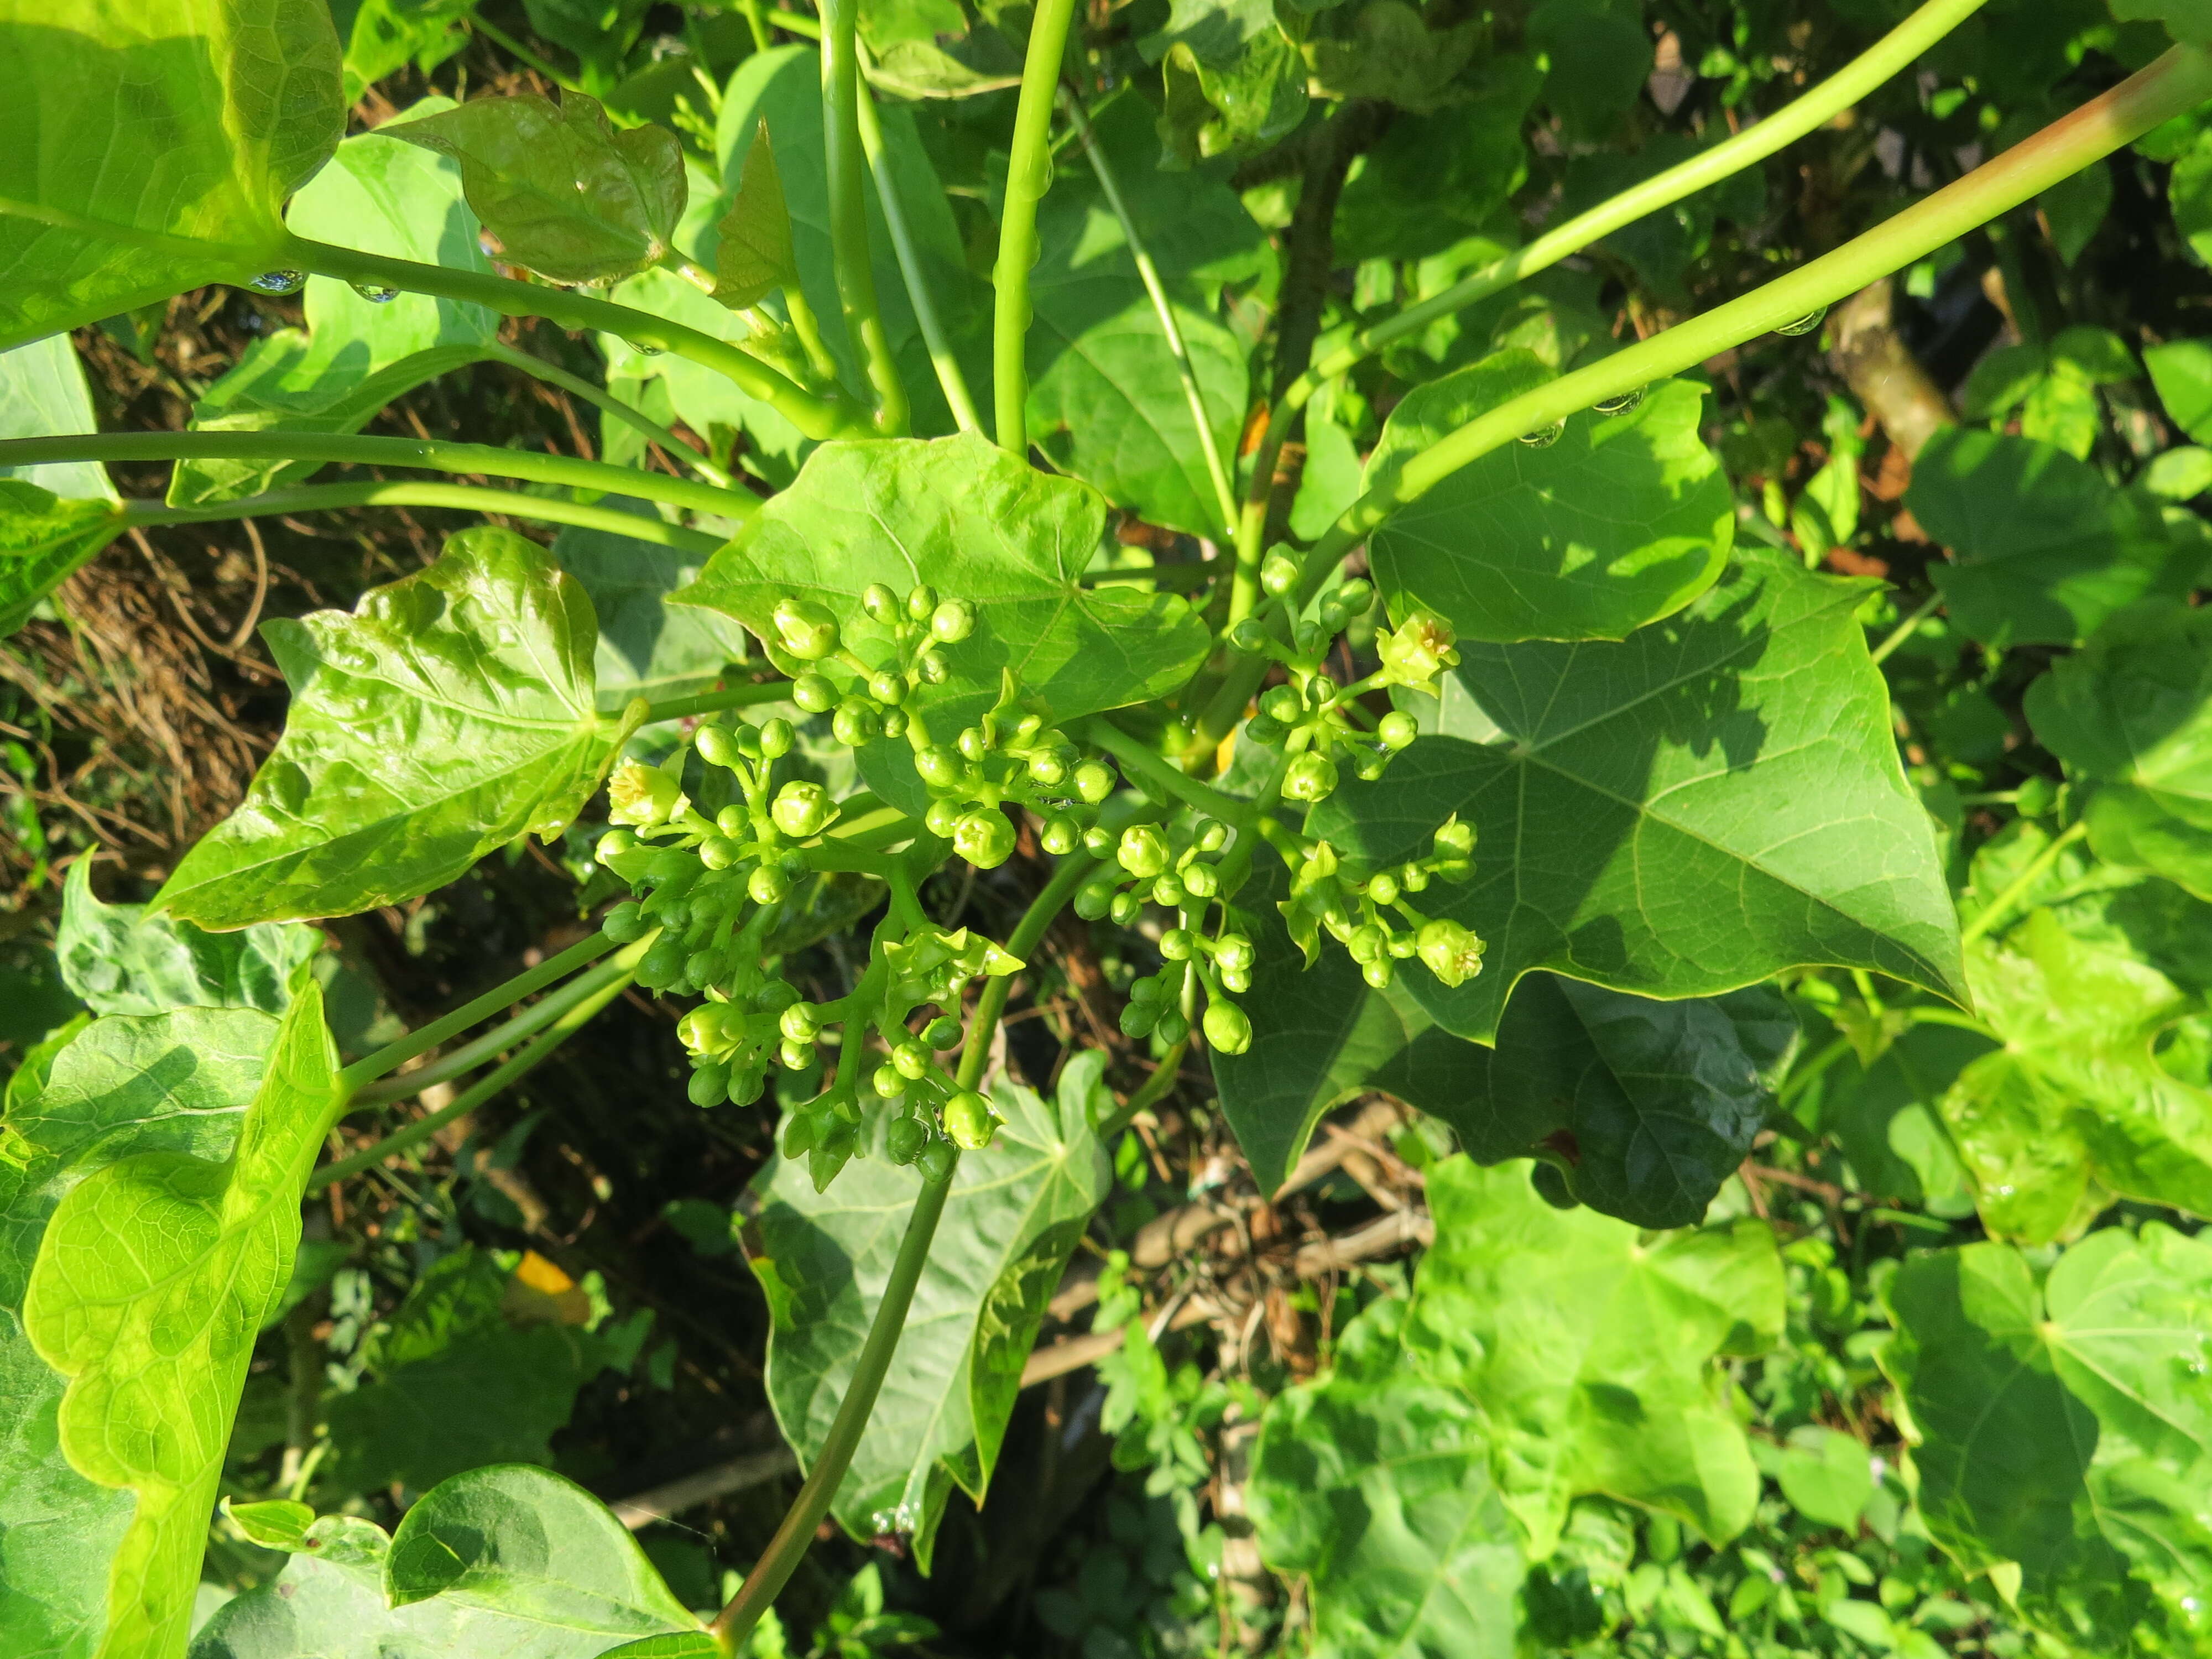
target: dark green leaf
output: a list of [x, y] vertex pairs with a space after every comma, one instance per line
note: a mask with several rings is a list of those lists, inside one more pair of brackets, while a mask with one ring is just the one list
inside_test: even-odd
[[[1734, 541], [1734, 496], [1718, 460], [1698, 435], [1705, 388], [1673, 380], [1651, 389], [1637, 408], [1625, 414], [1575, 418], [1547, 446], [1508, 445], [1461, 470], [1383, 522], [1369, 543], [1377, 581], [1397, 616], [1423, 607], [1444, 617], [1464, 639], [1616, 639], [1687, 604], [1719, 576]], [[1363, 486], [1370, 490], [1395, 477], [1408, 459], [1455, 429], [1553, 377], [1532, 353], [1508, 350], [1413, 391], [1394, 410], [1367, 467]]]
[[295, 695], [284, 735], [236, 812], [191, 848], [156, 897], [157, 907], [209, 928], [234, 928], [264, 921], [343, 915], [410, 898], [454, 878], [485, 854], [528, 831], [548, 835], [565, 825], [593, 788], [616, 750], [622, 728], [594, 713], [595, 623], [582, 591], [533, 544], [514, 532], [484, 527], [454, 537], [437, 562], [418, 574], [365, 593], [354, 614], [327, 611], [268, 624], [265, 634]]
[[2178, 41], [2197, 47], [2212, 46], [2212, 4], [2206, 0], [2111, 0], [2112, 14], [2116, 19], [2154, 21], [2163, 24]]
[[1494, 1041], [1509, 992], [1524, 972], [1537, 967], [1641, 994], [1680, 998], [1741, 988], [1798, 963], [1867, 966], [1947, 995], [1961, 995], [1956, 924], [1925, 812], [1900, 774], [1883, 682], [1865, 656], [1857, 586], [1808, 574], [1793, 561], [1762, 550], [1742, 553], [1732, 574], [1681, 614], [1613, 644], [1465, 646], [1438, 718], [1449, 736], [1417, 742], [1376, 784], [1348, 783], [1314, 813], [1310, 828], [1364, 866], [1427, 854], [1435, 826], [1454, 811], [1479, 830], [1470, 883], [1431, 888], [1418, 902], [1471, 927], [1489, 944], [1489, 965], [1455, 991], [1409, 965], [1405, 982], [1443, 1025], [1479, 1041]]
[[653, 125], [617, 131], [595, 99], [571, 91], [560, 106], [531, 94], [479, 99], [441, 113], [380, 128], [378, 136], [401, 138], [457, 160], [469, 204], [511, 260], [558, 282], [610, 283], [646, 270], [668, 255], [689, 194], [681, 152], [675, 135]]
[[1482, 60], [1474, 94], [1422, 118], [1398, 115], [1358, 161], [1340, 198], [1331, 239], [1340, 261], [1374, 258], [1411, 258], [1436, 254], [1478, 232], [1526, 178], [1527, 164], [1521, 129], [1542, 81], [1542, 72], [1525, 57], [1502, 54]]
[[[475, 0], [360, 0], [346, 36], [343, 58], [344, 103], [356, 104], [367, 87], [410, 64], [426, 75], [466, 46], [471, 36], [462, 22], [475, 10]], [[343, 19], [343, 6], [334, 7]]]
[[243, 283], [286, 261], [281, 204], [326, 161], [344, 131], [337, 43], [325, 0], [242, 0], [212, 9], [196, 0], [134, 0], [126, 7], [85, 0], [38, 0], [10, 6], [0, 23], [0, 55], [18, 92], [0, 106], [0, 349], [81, 325], [213, 282]]
[[1367, 0], [1350, 23], [1349, 39], [1321, 33], [1308, 42], [1314, 83], [1334, 97], [1381, 100], [1416, 113], [1428, 113], [1463, 94], [1453, 82], [1470, 60], [1483, 34], [1480, 23], [1473, 20], [1432, 30], [1417, 9], [1401, 0]]
[[1526, 36], [1530, 49], [1544, 55], [1549, 69], [1543, 97], [1577, 140], [1599, 140], [1607, 137], [1634, 101], [1653, 67], [1652, 38], [1643, 26], [1641, 0], [1543, 0], [1528, 19]]
[[317, 930], [292, 924], [263, 924], [228, 934], [212, 934], [139, 905], [105, 904], [91, 890], [91, 858], [83, 858], [70, 867], [55, 949], [70, 988], [98, 1014], [152, 1015], [185, 1006], [253, 1008], [281, 1015], [322, 941]]
[[1285, 136], [1301, 123], [1309, 109], [1308, 72], [1302, 53], [1276, 23], [1269, 0], [1174, 0], [1166, 26], [1139, 43], [1147, 59], [1162, 63], [1166, 106], [1158, 127], [1164, 149], [1183, 163], [1263, 146]]
[[1866, 1066], [1854, 1055], [1832, 1066], [1820, 1080], [1817, 1127], [1843, 1148], [1859, 1191], [1920, 1205], [1934, 1215], [1956, 1218], [1973, 1212], [1973, 1189], [1939, 1115], [1939, 1104], [1950, 1084], [1964, 1068], [1996, 1046], [1990, 1037], [1949, 1024], [1920, 1024], [1903, 1033]]

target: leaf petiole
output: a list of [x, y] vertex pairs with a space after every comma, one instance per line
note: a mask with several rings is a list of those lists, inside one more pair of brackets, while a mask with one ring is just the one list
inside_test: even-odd
[[998, 252], [993, 276], [995, 288], [994, 352], [996, 439], [1000, 447], [1016, 457], [1027, 455], [1026, 410], [1028, 387], [1025, 343], [1033, 313], [1029, 289], [1030, 275], [1040, 252], [1036, 227], [1038, 206], [1051, 181], [1050, 127], [1074, 0], [1041, 0], [1031, 21], [1010, 153]]

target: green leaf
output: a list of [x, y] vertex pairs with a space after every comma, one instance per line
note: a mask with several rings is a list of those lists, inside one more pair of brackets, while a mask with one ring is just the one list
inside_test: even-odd
[[1530, 50], [1542, 54], [1549, 68], [1543, 99], [1563, 120], [1571, 137], [1593, 142], [1607, 138], [1633, 103], [1650, 73], [1655, 60], [1651, 37], [1643, 26], [1641, 0], [1545, 0], [1529, 17], [1525, 35]]
[[[599, 531], [563, 527], [552, 543], [552, 556], [584, 589], [599, 623], [594, 663], [597, 697], [603, 712], [616, 713], [632, 697], [669, 698], [708, 690], [728, 664], [745, 661], [750, 653], [750, 639], [739, 624], [713, 611], [665, 604], [666, 595], [697, 579], [703, 564], [693, 554]], [[643, 517], [653, 510], [641, 502], [632, 509]]]
[[[1127, 237], [1079, 149], [1064, 163], [1038, 214], [1039, 261], [1030, 277], [1029, 429], [1055, 465], [1152, 524], [1218, 538], [1224, 531], [1195, 422], [1155, 308], [1133, 258]], [[1248, 399], [1247, 348], [1215, 315], [1210, 298], [1221, 274], [1257, 266], [1262, 233], [1226, 185], [1211, 175], [1178, 175], [1175, 190], [1162, 189], [1154, 139], [1140, 100], [1125, 100], [1103, 110], [1093, 127], [1146, 250], [1152, 255], [1205, 403], [1215, 453], [1233, 458]]]
[[1509, 1659], [1516, 1651], [1516, 1598], [1523, 1571], [1516, 1529], [1498, 1493], [1480, 1413], [1462, 1395], [1426, 1381], [1407, 1362], [1398, 1342], [1407, 1304], [1387, 1297], [1370, 1305], [1342, 1334], [1332, 1376], [1279, 1394], [1267, 1407], [1245, 1493], [1264, 1561], [1279, 1573], [1304, 1575], [1314, 1601], [1314, 1659]]
[[[58, 334], [0, 354], [0, 439], [91, 433], [98, 425], [82, 362], [69, 336]], [[116, 500], [116, 491], [103, 465], [88, 461], [0, 467], [0, 478], [15, 478], [45, 489], [63, 498]]]
[[485, 854], [530, 831], [549, 836], [567, 823], [592, 790], [617, 749], [620, 726], [595, 714], [592, 665], [597, 629], [582, 591], [533, 544], [514, 532], [483, 527], [452, 538], [439, 561], [420, 574], [365, 593], [354, 614], [325, 611], [264, 630], [295, 696], [284, 734], [235, 812], [189, 851], [155, 899], [157, 908], [211, 929], [234, 928], [264, 921], [345, 915], [414, 897], [456, 878]]
[[228, 934], [213, 934], [142, 906], [104, 903], [93, 893], [90, 878], [92, 860], [85, 857], [71, 866], [55, 946], [64, 978], [72, 991], [98, 1014], [145, 1015], [186, 1006], [255, 1008], [274, 1015], [283, 1013], [323, 940], [317, 930], [293, 924], [263, 924]]
[[2064, 763], [2069, 778], [2092, 787], [2082, 811], [2094, 850], [2112, 864], [2154, 872], [2202, 898], [2212, 898], [2212, 619], [2191, 610], [2146, 605], [2114, 617], [2080, 653], [2062, 660], [2030, 688], [2025, 708], [2037, 738]]
[[64, 500], [35, 484], [12, 478], [0, 478], [0, 638], [12, 633], [29, 619], [39, 603], [123, 532], [127, 524], [114, 502], [105, 500]]
[[2115, 196], [2110, 165], [2100, 161], [2056, 185], [2037, 198], [2037, 204], [2062, 263], [2069, 267], [2076, 264], [2107, 218]]
[[2153, 1048], [2161, 1032], [2195, 1005], [2169, 979], [2138, 959], [2077, 940], [2049, 911], [2038, 910], [2000, 941], [1978, 943], [1967, 959], [1978, 1009], [2005, 1046], [1967, 1066], [1942, 1101], [1942, 1115], [1978, 1190], [1981, 1218], [1992, 1234], [2039, 1243], [2078, 1232], [2117, 1195], [2212, 1215], [2212, 1092], [2172, 1076], [2158, 1062]]
[[1713, 1359], [1759, 1354], [1780, 1339], [1784, 1320], [1783, 1267], [1766, 1224], [1751, 1220], [1644, 1241], [1636, 1227], [1583, 1209], [1557, 1211], [1534, 1193], [1526, 1164], [1481, 1170], [1455, 1158], [1429, 1170], [1427, 1186], [1437, 1240], [1421, 1262], [1404, 1340], [1426, 1376], [1466, 1393], [1484, 1413], [1504, 1504], [1526, 1531], [1532, 1556], [1549, 1554], [1575, 1495], [1598, 1491], [1680, 1518], [1719, 1545], [1751, 1522], [1759, 1480]]
[[816, 449], [792, 488], [769, 501], [709, 562], [699, 579], [672, 599], [734, 616], [769, 644], [770, 659], [793, 672], [801, 665], [782, 655], [771, 613], [787, 593], [825, 605], [837, 617], [848, 645], [865, 659], [890, 651], [889, 630], [866, 618], [860, 597], [871, 582], [886, 582], [902, 594], [921, 580], [977, 606], [978, 627], [964, 641], [943, 647], [952, 673], [945, 685], [918, 690], [913, 706], [949, 736], [996, 700], [1002, 672], [1010, 668], [1060, 720], [1139, 701], [1180, 686], [1206, 653], [1211, 636], [1183, 599], [1119, 585], [1086, 589], [1079, 580], [1104, 535], [1106, 503], [1088, 486], [1043, 474], [974, 434], [927, 441], [843, 441]]
[[689, 194], [680, 148], [673, 133], [651, 125], [620, 131], [611, 127], [597, 100], [571, 90], [560, 106], [529, 94], [477, 99], [438, 114], [386, 126], [378, 134], [422, 146], [458, 161], [468, 204], [511, 260], [555, 281], [573, 283], [613, 282], [648, 269], [668, 254]]
[[715, 258], [714, 301], [733, 310], [750, 307], [798, 277], [798, 269], [789, 214], [775, 165], [766, 117], [762, 116], [744, 162], [739, 186], [719, 226]]
[[1494, 1041], [1508, 994], [1524, 972], [1539, 967], [1620, 990], [1675, 999], [1738, 988], [1799, 963], [1868, 967], [1948, 996], [1962, 997], [1956, 921], [1925, 812], [1899, 771], [1884, 684], [1864, 653], [1860, 586], [1808, 574], [1792, 560], [1762, 550], [1742, 552], [1729, 577], [1680, 615], [1613, 643], [1465, 646], [1437, 717], [1446, 736], [1416, 742], [1376, 784], [1347, 783], [1313, 813], [1310, 829], [1363, 868], [1427, 855], [1434, 827], [1454, 811], [1479, 831], [1470, 883], [1431, 887], [1419, 903], [1474, 928], [1489, 945], [1488, 966], [1455, 991], [1409, 964], [1405, 983], [1442, 1025], [1479, 1041]]
[[[1652, 389], [1632, 412], [1568, 421], [1564, 434], [1543, 447], [1509, 445], [1454, 474], [1379, 526], [1369, 543], [1376, 580], [1396, 616], [1423, 607], [1444, 617], [1463, 639], [1614, 639], [1680, 610], [1718, 578], [1733, 544], [1734, 496], [1718, 459], [1698, 435], [1705, 389], [1692, 381], [1669, 380]], [[1370, 490], [1395, 477], [1411, 457], [1468, 422], [1553, 378], [1534, 354], [1502, 352], [1413, 391], [1392, 412], [1362, 482]]]
[[2212, 1414], [2201, 1379], [2212, 1358], [2212, 1249], [2152, 1221], [2136, 1237], [2121, 1229], [2100, 1232], [2064, 1253], [2042, 1285], [2020, 1252], [1996, 1243], [1908, 1256], [1887, 1293], [1899, 1334], [1877, 1352], [1908, 1414], [1921, 1512], [1930, 1533], [1969, 1572], [2016, 1563], [2020, 1604], [2041, 1623], [2100, 1651], [2121, 1651], [2137, 1623], [2158, 1620], [2145, 1583], [2179, 1577], [2189, 1593], [2201, 1593], [2208, 1539], [2198, 1510], [2212, 1438]]
[[[1111, 1172], [1091, 1126], [1102, 1108], [1103, 1055], [1093, 1050], [1067, 1062], [1053, 1103], [1002, 1080], [992, 1092], [1004, 1124], [988, 1151], [964, 1156], [883, 1390], [832, 1509], [855, 1536], [907, 1532], [925, 1569], [951, 1485], [980, 1501], [990, 1480], [1042, 1313], [1085, 1226], [1111, 1187]], [[763, 1254], [753, 1261], [775, 1315], [767, 1374], [770, 1399], [786, 1437], [809, 1464], [818, 1454], [848, 1382], [922, 1177], [891, 1163], [880, 1148], [848, 1167], [827, 1194], [817, 1193], [802, 1159], [772, 1163], [758, 1218]]]
[[[465, 47], [471, 37], [463, 23], [474, 11], [476, 0], [359, 0], [346, 36], [343, 62], [344, 103], [356, 105], [368, 86], [411, 63], [424, 76]], [[333, 8], [343, 17], [343, 6]]]
[[2176, 161], [2169, 176], [2167, 193], [2176, 229], [2197, 264], [2212, 264], [2212, 137], [2200, 132], [2195, 145]]
[[1146, 58], [1162, 65], [1165, 107], [1158, 125], [1162, 148], [1187, 166], [1199, 160], [1260, 148], [1285, 136], [1301, 124], [1310, 107], [1307, 66], [1298, 49], [1278, 25], [1269, 0], [1174, 0], [1166, 25], [1138, 43]]
[[2145, 350], [2143, 358], [2160, 400], [2172, 420], [2199, 443], [2212, 441], [2212, 339], [2176, 340]]
[[1360, 493], [1362, 465], [1351, 434], [1334, 420], [1309, 415], [1304, 433], [1307, 453], [1290, 520], [1292, 534], [1304, 541], [1318, 540], [1342, 512], [1350, 507]]
[[1542, 82], [1542, 71], [1524, 56], [1501, 54], [1486, 57], [1473, 72], [1472, 95], [1423, 118], [1398, 114], [1355, 164], [1339, 202], [1331, 237], [1340, 264], [1376, 258], [1406, 259], [1437, 254], [1478, 232], [1527, 177], [1527, 156], [1522, 137], [1523, 123]]
[[2165, 506], [2144, 492], [2115, 489], [2094, 470], [2047, 443], [1953, 428], [1934, 434], [1917, 459], [1905, 503], [1932, 538], [1951, 549], [1954, 561], [1930, 567], [1953, 623], [1970, 638], [1996, 646], [2075, 643], [2118, 609], [2142, 597], [2185, 593], [2205, 562], [2203, 535], [2192, 526], [2168, 523]]
[[563, 1477], [532, 1465], [505, 1465], [469, 1471], [442, 1482], [409, 1509], [392, 1538], [384, 1575], [388, 1604], [400, 1608], [436, 1595], [459, 1604], [547, 1625], [590, 1631], [610, 1641], [697, 1628], [697, 1620], [674, 1599], [629, 1533], [601, 1501]]
[[1979, 1032], [1943, 1024], [1918, 1024], [1894, 1040], [1868, 1066], [1853, 1055], [1832, 1066], [1817, 1083], [1817, 1128], [1843, 1149], [1858, 1191], [1919, 1205], [1935, 1215], [1953, 1218], [1973, 1212], [1973, 1189], [1938, 1113], [1945, 1091], [1963, 1069], [1998, 1045]]
[[294, 1000], [229, 1159], [218, 1163], [181, 1151], [138, 1151], [88, 1176], [61, 1199], [41, 1241], [23, 1306], [22, 1326], [46, 1364], [71, 1380], [58, 1412], [60, 1446], [72, 1465], [94, 1482], [136, 1492], [134, 1517], [112, 1564], [106, 1652], [173, 1651], [185, 1638], [228, 1432], [262, 1315], [287, 1284], [300, 1231], [299, 1195], [338, 1107], [335, 1052], [323, 1025], [319, 991], [310, 982]]
[[1774, 1473], [1785, 1497], [1798, 1512], [1816, 1524], [1854, 1532], [1860, 1516], [1875, 1491], [1867, 1446], [1852, 1436], [1814, 1424], [1792, 1430], [1787, 1446], [1777, 1457]]
[[242, 0], [212, 9], [196, 0], [137, 0], [126, 8], [90, 0], [9, 0], [0, 17], [0, 53], [19, 92], [0, 106], [0, 349], [78, 326], [213, 282], [244, 283], [286, 260], [281, 203], [326, 162], [343, 131], [337, 45], [325, 0]]
[[2185, 44], [2201, 47], [2212, 46], [2212, 0], [2111, 0], [2112, 13], [2116, 19], [2152, 21], [2164, 24], [2174, 39]]
[[1315, 86], [1334, 97], [1379, 100], [1418, 114], [1428, 113], [1464, 94], [1455, 81], [1471, 59], [1484, 32], [1474, 20], [1432, 30], [1418, 9], [1401, 0], [1367, 0], [1351, 21], [1348, 38], [1317, 33], [1307, 44]]

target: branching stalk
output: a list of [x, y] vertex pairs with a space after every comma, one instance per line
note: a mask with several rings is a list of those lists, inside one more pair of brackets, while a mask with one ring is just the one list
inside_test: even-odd
[[1126, 204], [1116, 178], [1097, 138], [1080, 98], [1063, 87], [1061, 100], [1107, 201], [1121, 228], [1127, 245], [1158, 316], [1197, 431], [1200, 452], [1214, 489], [1217, 507], [1224, 532], [1234, 537], [1237, 513], [1236, 495], [1185, 342], [1158, 269]]
[[156, 501], [134, 500], [123, 502], [122, 517], [127, 525], [145, 526], [225, 521], [372, 506], [420, 506], [495, 514], [605, 532], [706, 556], [723, 544], [721, 538], [615, 509], [480, 486], [434, 483], [367, 482], [302, 487], [192, 507], [173, 507]]
[[859, 0], [822, 0], [822, 100], [832, 264], [845, 325], [860, 355], [876, 400], [876, 430], [885, 435], [903, 435], [910, 427], [909, 402], [884, 329], [873, 278], [865, 200], [866, 161], [860, 134], [857, 24]]
[[783, 680], [770, 681], [647, 703], [641, 724], [645, 724], [788, 700], [792, 693], [792, 682]]
[[1027, 455], [1026, 408], [1028, 386], [1024, 343], [1033, 314], [1029, 289], [1030, 275], [1040, 254], [1036, 227], [1038, 205], [1049, 186], [1052, 175], [1050, 126], [1074, 0], [1040, 0], [1032, 18], [1014, 125], [996, 265], [994, 349], [996, 439], [1000, 447], [1017, 456]]

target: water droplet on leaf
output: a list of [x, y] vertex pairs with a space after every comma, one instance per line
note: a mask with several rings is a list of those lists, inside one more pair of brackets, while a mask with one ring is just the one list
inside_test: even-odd
[[1827, 307], [1823, 307], [1803, 317], [1778, 328], [1777, 332], [1786, 337], [1802, 337], [1811, 333], [1820, 326], [1827, 313]]
[[1563, 419], [1550, 426], [1523, 434], [1519, 440], [1522, 444], [1536, 448], [1549, 447], [1559, 441], [1566, 428], [1566, 422]]
[[1646, 388], [1639, 387], [1629, 392], [1600, 400], [1592, 406], [1595, 412], [1601, 416], [1616, 416], [1629, 413], [1640, 407], [1646, 395]]
[[356, 282], [350, 284], [355, 293], [363, 300], [372, 304], [384, 304], [391, 302], [398, 297], [399, 289], [378, 284]]
[[279, 269], [264, 272], [252, 278], [249, 285], [258, 291], [272, 295], [287, 295], [299, 293], [306, 284], [306, 273], [298, 270]]

